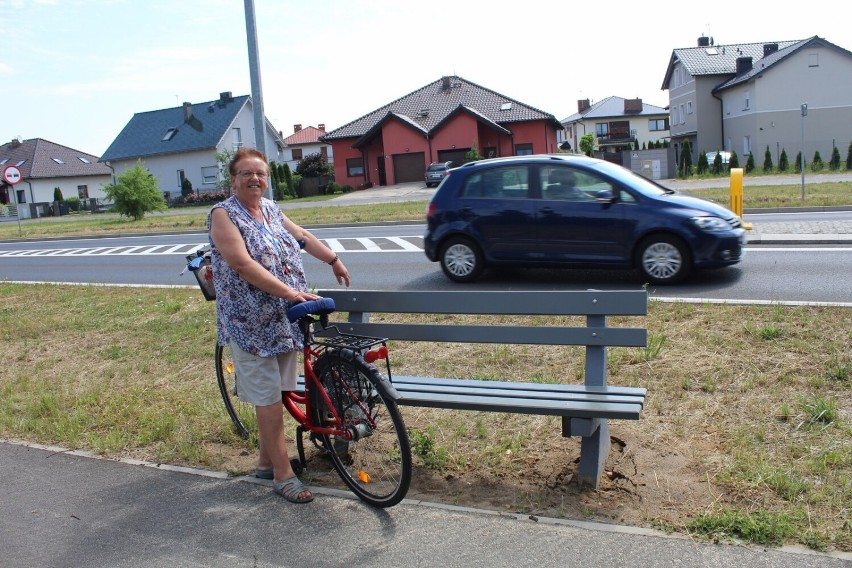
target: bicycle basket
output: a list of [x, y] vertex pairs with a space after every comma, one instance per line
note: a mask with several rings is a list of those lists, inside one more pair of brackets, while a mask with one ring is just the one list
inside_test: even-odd
[[187, 268], [194, 274], [204, 296], [207, 301], [211, 301], [216, 299], [216, 295], [213, 280], [213, 276], [211, 260], [211, 252], [209, 247], [197, 250], [194, 254], [187, 256]]

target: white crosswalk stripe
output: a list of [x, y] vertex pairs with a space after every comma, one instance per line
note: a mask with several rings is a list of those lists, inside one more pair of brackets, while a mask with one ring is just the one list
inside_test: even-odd
[[[205, 246], [209, 243], [199, 244], [173, 244], [97, 247], [54, 249], [0, 250], [0, 257], [30, 257], [109, 256], [140, 255], [188, 255]], [[321, 239], [334, 253], [393, 252], [423, 252], [422, 236], [395, 236], [393, 237], [356, 237], [333, 239]]]

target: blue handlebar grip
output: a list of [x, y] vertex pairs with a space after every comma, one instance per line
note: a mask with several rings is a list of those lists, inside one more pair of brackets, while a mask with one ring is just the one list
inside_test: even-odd
[[303, 317], [312, 314], [319, 315], [332, 313], [335, 309], [335, 301], [331, 298], [318, 298], [320, 299], [306, 301], [296, 304], [287, 311], [287, 319], [292, 323], [297, 321]]

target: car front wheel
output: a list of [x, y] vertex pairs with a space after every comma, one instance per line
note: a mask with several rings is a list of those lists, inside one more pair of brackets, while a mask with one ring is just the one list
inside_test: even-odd
[[459, 237], [452, 237], [444, 244], [441, 250], [440, 261], [443, 272], [453, 281], [463, 283], [474, 281], [481, 273], [484, 268], [484, 262], [482, 254], [478, 246], [468, 239]]
[[682, 281], [686, 278], [692, 267], [692, 259], [688, 248], [682, 240], [672, 235], [652, 235], [644, 240], [638, 248], [637, 257], [637, 265], [640, 272], [647, 281], [654, 284], [674, 284]]

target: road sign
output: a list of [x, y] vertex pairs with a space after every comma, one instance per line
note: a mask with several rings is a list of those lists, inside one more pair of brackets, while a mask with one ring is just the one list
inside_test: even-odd
[[22, 181], [22, 176], [21, 172], [18, 167], [14, 166], [7, 166], [3, 172], [3, 179], [6, 183], [10, 185], [14, 185]]

